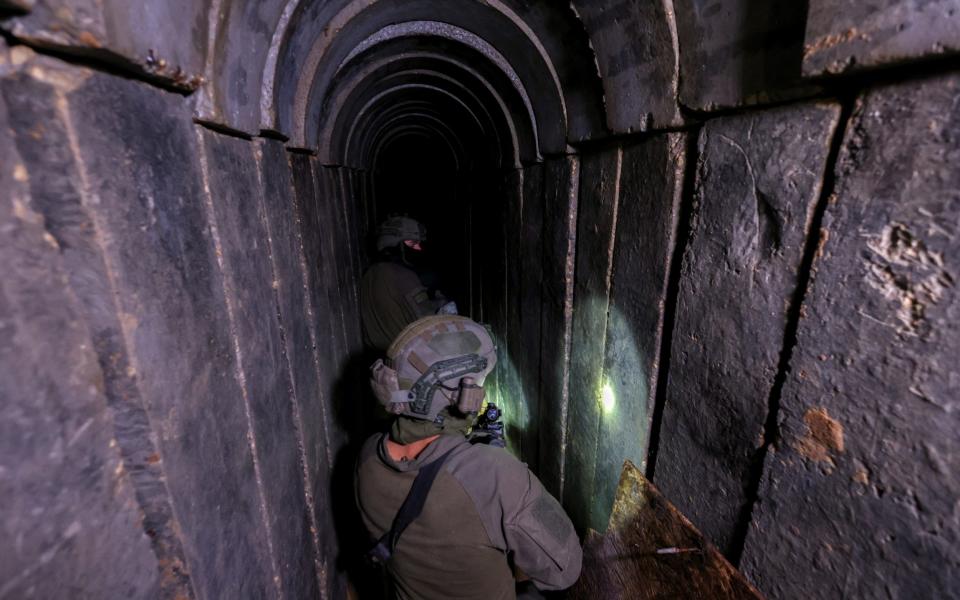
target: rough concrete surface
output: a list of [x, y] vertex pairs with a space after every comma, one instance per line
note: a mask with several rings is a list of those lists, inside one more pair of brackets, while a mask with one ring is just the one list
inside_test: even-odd
[[[260, 147], [262, 153], [260, 165], [264, 191], [263, 201], [277, 277], [275, 285], [279, 301], [279, 315], [293, 378], [293, 388], [300, 410], [306, 467], [315, 486], [320, 486], [329, 471], [326, 442], [324, 437], [321, 398], [323, 389], [329, 389], [336, 375], [319, 372], [315, 358], [311, 330], [314, 326], [308, 315], [308, 297], [301, 268], [301, 248], [300, 225], [295, 203], [292, 174], [288, 166], [286, 152], [279, 142], [266, 141]], [[315, 499], [318, 511], [323, 511], [325, 494], [319, 494]]]
[[840, 73], [960, 52], [960, 0], [885, 0], [866, 3], [855, 0], [811, 0], [807, 19], [803, 58], [803, 74], [809, 76]]
[[601, 408], [602, 415], [598, 439], [597, 462], [593, 491], [595, 498], [593, 524], [608, 519], [615, 495], [619, 470], [626, 459], [642, 467], [645, 466], [658, 373], [664, 308], [684, 181], [686, 134], [666, 134], [624, 147], [617, 229], [611, 268], [611, 286], [602, 371]]
[[[0, 281], [0, 471], [0, 547], [4, 548], [0, 569], [0, 598], [107, 597], [156, 598], [161, 589], [159, 564], [141, 523], [142, 515], [115, 440], [105, 394], [103, 377], [91, 337], [61, 260], [61, 248], [32, 199], [34, 181], [43, 177], [42, 165], [23, 161], [15, 147], [4, 101], [0, 101], [0, 261], [5, 266]], [[103, 570], [103, 564], [123, 564], [123, 569]]]
[[30, 179], [31, 205], [43, 218], [46, 229], [59, 246], [64, 269], [90, 331], [103, 375], [103, 390], [110, 408], [116, 442], [143, 514], [142, 528], [148, 533], [162, 573], [160, 593], [162, 597], [191, 596], [192, 591], [176, 518], [165, 477], [163, 461], [137, 381], [114, 299], [114, 287], [102, 246], [102, 237], [85, 205], [90, 200], [83, 185], [84, 171], [82, 157], [72, 143], [75, 133], [64, 94], [82, 84], [93, 74], [89, 71], [67, 67], [58, 61], [36, 57], [32, 51], [20, 46], [3, 55], [3, 63], [15, 66], [2, 80], [2, 92], [11, 110], [10, 130], [28, 172], [43, 173]]
[[35, 0], [27, 13], [0, 24], [0, 28], [9, 31], [18, 38], [36, 45], [103, 59], [184, 90], [194, 90], [201, 84], [207, 49], [207, 17], [212, 0], [169, 0], [162, 2], [128, 2], [124, 0]]
[[[323, 282], [336, 280], [337, 266], [330, 248], [326, 241], [329, 237], [329, 217], [323, 212], [325, 200], [320, 198], [321, 190], [318, 186], [313, 159], [306, 154], [293, 154], [289, 156], [301, 227], [306, 284], [314, 316], [314, 334], [321, 371], [329, 379], [335, 375], [335, 357], [344, 342], [342, 319], [335, 309], [339, 303], [340, 294], [338, 290], [329, 289]], [[321, 390], [321, 397], [329, 397], [329, 381], [327, 387]], [[309, 418], [316, 419], [318, 415], [310, 413]]]
[[678, 69], [678, 42], [672, 1], [664, 0], [641, 2], [626, 0], [574, 0], [572, 4], [588, 32], [603, 82], [607, 125], [614, 133], [630, 133], [678, 125], [683, 123], [677, 103]]
[[501, 389], [508, 446], [516, 455], [529, 462], [535, 462], [535, 457], [524, 445], [535, 426], [531, 424], [529, 405], [535, 400], [525, 393], [522, 370], [524, 358], [528, 351], [521, 327], [521, 316], [523, 308], [521, 268], [516, 264], [522, 255], [522, 240], [521, 236], [525, 178], [523, 170], [510, 170], [504, 174], [502, 201], [503, 255], [505, 267], [504, 274], [505, 331], [498, 350], [498, 366]]
[[950, 598], [960, 593], [960, 524], [957, 519], [960, 461], [958, 396], [960, 299], [955, 288], [960, 250], [958, 234], [960, 137], [960, 77], [955, 75], [871, 90], [858, 100], [837, 167], [837, 188], [824, 218], [822, 243], [800, 321], [797, 342], [781, 401], [780, 440], [766, 462], [764, 480], [742, 563], [748, 575], [771, 597]]
[[353, 424], [345, 429], [357, 436], [369, 430], [369, 423], [365, 417], [373, 402], [368, 383], [369, 366], [373, 362], [367, 359], [363, 345], [359, 309], [359, 283], [361, 275], [360, 262], [361, 245], [354, 228], [358, 220], [358, 200], [354, 183], [353, 170], [345, 168], [337, 168], [333, 184], [333, 192], [329, 199], [330, 216], [324, 229], [335, 243], [336, 251], [340, 255], [338, 271], [341, 277], [339, 308], [343, 321], [345, 336], [345, 353], [341, 356], [337, 384], [343, 400], [337, 401], [353, 417]]
[[763, 430], [787, 324], [787, 313], [798, 282], [798, 271], [839, 114], [838, 105], [806, 104], [709, 121], [700, 132], [696, 187], [690, 237], [684, 256], [655, 480], [661, 490], [722, 552], [729, 552], [755, 466], [755, 453], [763, 442]]
[[579, 173], [579, 160], [573, 156], [546, 160], [544, 167], [544, 226], [542, 246], [541, 326], [540, 353], [543, 365], [540, 372], [541, 405], [539, 470], [538, 476], [548, 490], [557, 497], [561, 497], [566, 444], [566, 422], [569, 376], [570, 331], [571, 326]]
[[[340, 287], [328, 284], [341, 281], [340, 274], [346, 267], [343, 246], [335, 236], [329, 234], [336, 229], [335, 209], [339, 204], [337, 196], [337, 175], [335, 170], [324, 167], [313, 158], [310, 165], [314, 175], [316, 194], [313, 208], [305, 207], [300, 210], [315, 210], [318, 230], [314, 233], [305, 233], [305, 248], [315, 248], [317, 254], [316, 258], [307, 257], [308, 266], [315, 260], [319, 260], [323, 270], [318, 273], [318, 281], [323, 281], [324, 285], [317, 291], [327, 296], [327, 306], [334, 307], [343, 303], [344, 295]], [[321, 355], [328, 364], [332, 374], [339, 373], [343, 359], [352, 343], [352, 330], [348, 331], [345, 312], [334, 310], [329, 312], [331, 344], [327, 346], [319, 345]], [[323, 299], [317, 299], [318, 314], [324, 304]], [[296, 175], [296, 159], [294, 159], [294, 171]], [[335, 423], [340, 419], [334, 415]], [[312, 240], [312, 236], [317, 236], [316, 241]]]
[[679, 99], [682, 105], [691, 109], [705, 111], [736, 106], [766, 103], [807, 93], [800, 81], [805, 12], [805, 2], [772, 2], [765, 0], [674, 0], [679, 45], [680, 73]]
[[[362, 403], [354, 394], [358, 388], [345, 380], [347, 370], [351, 367], [351, 354], [356, 352], [361, 339], [359, 324], [358, 306], [353, 299], [358, 297], [358, 291], [353, 287], [352, 268], [348, 246], [343, 239], [333, 234], [346, 226], [343, 211], [343, 188], [340, 169], [324, 167], [318, 163], [314, 163], [315, 180], [317, 184], [317, 204], [318, 216], [323, 225], [320, 233], [327, 255], [332, 259], [325, 274], [326, 290], [329, 296], [330, 305], [343, 307], [331, 314], [334, 329], [340, 332], [336, 354], [330, 353], [332, 373], [338, 383], [333, 401], [335, 422], [345, 431], [356, 432]], [[329, 286], [330, 281], [337, 283]]]
[[337, 517], [334, 513], [337, 485], [331, 481], [337, 467], [336, 461], [345, 442], [344, 421], [339, 408], [341, 380], [341, 356], [345, 355], [346, 341], [343, 320], [343, 294], [328, 282], [337, 281], [337, 266], [332, 249], [337, 240], [331, 233], [330, 217], [325, 213], [325, 192], [317, 180], [317, 165], [314, 159], [306, 155], [289, 154], [303, 246], [305, 279], [313, 317], [314, 357], [320, 376], [320, 387], [315, 397], [299, 399], [302, 426], [306, 429], [315, 429], [322, 426], [325, 437], [324, 457], [330, 466], [321, 464], [318, 471], [312, 474], [312, 494], [317, 498], [316, 523], [322, 563], [321, 573], [327, 580], [327, 598], [341, 597], [342, 577], [337, 576], [334, 568], [339, 551], [335, 529]]
[[281, 0], [257, 0], [233, 3], [227, 10], [211, 11], [206, 27], [215, 28], [214, 51], [207, 54], [204, 75], [205, 82], [200, 91], [201, 97], [198, 101], [197, 112], [201, 119], [221, 124], [249, 134], [257, 134], [261, 128], [260, 101], [265, 69], [274, 35], [287, 3]]
[[[68, 561], [55, 577], [44, 578], [40, 568], [19, 579], [17, 590], [43, 584], [63, 586], [85, 579], [90, 590], [122, 581], [125, 570], [106, 577], [104, 567], [122, 563], [129, 553], [129, 569], [154, 596], [177, 598], [235, 592], [243, 596], [273, 595], [278, 588], [291, 595], [312, 594], [317, 588], [296, 437], [281, 350], [269, 253], [255, 251], [268, 243], [259, 221], [257, 167], [250, 143], [204, 131], [205, 173], [185, 99], [137, 83], [79, 69], [19, 48], [3, 56], [5, 65], [16, 66], [0, 79], [0, 94], [17, 108], [7, 130], [22, 153], [18, 177], [30, 183], [30, 205], [49, 233], [44, 243], [56, 247], [98, 360], [106, 403], [109, 440], [123, 462], [110, 469], [129, 478], [130, 508], [154, 555], [148, 574], [137, 567], [137, 540], [118, 540], [109, 552], [91, 545], [88, 559], [97, 561], [77, 580], [72, 569], [83, 561]], [[255, 442], [263, 481], [256, 480], [251, 449]], [[135, 585], [122, 593], [94, 593], [94, 597], [140, 595]], [[52, 435], [57, 430], [45, 424], [37, 435]]]
[[598, 436], [602, 418], [609, 418], [602, 411], [602, 400], [604, 352], [608, 318], [611, 269], [618, 210], [622, 153], [619, 146], [583, 156], [580, 183], [576, 252], [576, 263], [569, 380], [569, 406], [567, 412], [567, 437], [565, 476], [570, 485], [565, 485], [563, 499], [572, 520], [580, 531], [587, 528], [602, 529], [604, 519], [594, 520], [607, 509], [598, 505], [593, 484], [597, 458]]
[[526, 425], [522, 430], [523, 459], [536, 470], [538, 466], [539, 458], [541, 411], [540, 372], [541, 366], [540, 343], [541, 337], [542, 281], [544, 197], [544, 165], [533, 165], [523, 170], [523, 188], [520, 211], [520, 229], [517, 234], [519, 266], [518, 270], [519, 288], [517, 296], [519, 324], [518, 370], [521, 390], [526, 400]]
[[[277, 317], [275, 279], [264, 215], [259, 199], [262, 195], [253, 143], [198, 129], [205, 158], [205, 175], [210, 194], [211, 219], [217, 230], [217, 251], [224, 265], [225, 281], [245, 395], [244, 400], [252, 426], [267, 523], [282, 594], [306, 599], [318, 595], [314, 566], [316, 559], [308, 513], [313, 507], [307, 505], [301, 454], [300, 423], [295, 421], [290, 371], [286, 362], [284, 343]], [[322, 427], [323, 421], [311, 413], [312, 420], [308, 425], [313, 431]], [[313, 406], [321, 404], [311, 398]]]
[[[309, 155], [288, 155], [296, 201], [294, 205], [302, 249], [302, 284], [307, 294], [306, 302], [312, 317], [305, 332], [311, 336], [311, 355], [315, 361], [321, 384], [314, 397], [299, 399], [303, 427], [313, 430], [310, 436], [313, 443], [318, 443], [318, 462], [329, 462], [338, 445], [335, 441], [328, 439], [335, 428], [331, 422], [334, 417], [329, 408], [337, 373], [336, 354], [343, 345], [341, 324], [339, 317], [340, 294], [329, 295], [325, 281], [336, 280], [336, 266], [324, 241], [328, 237], [330, 228], [329, 221], [319, 211], [321, 204], [313, 167]], [[310, 471], [313, 475], [324, 479], [325, 467]], [[284, 155], [277, 153], [277, 161]]]
[[77, 151], [83, 158], [86, 185], [92, 198], [89, 208], [100, 231], [137, 380], [160, 445], [194, 585], [200, 596], [231, 594], [248, 595], [270, 594], [275, 589], [269, 553], [248, 435], [248, 425], [239, 384], [221, 277], [205, 213], [204, 196], [195, 136], [184, 99], [134, 82], [97, 74], [67, 95], [68, 110], [76, 131]]

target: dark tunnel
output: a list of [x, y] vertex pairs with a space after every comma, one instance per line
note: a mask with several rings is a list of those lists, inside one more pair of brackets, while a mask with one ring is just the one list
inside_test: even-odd
[[585, 566], [569, 598], [956, 598], [960, 568], [960, 298], [955, 287], [960, 257], [960, 0], [804, 1], [773, 9], [755, 0], [170, 0], [0, 0], [0, 598], [366, 598], [372, 588], [360, 560], [366, 536], [355, 512], [352, 476], [359, 445], [376, 428], [358, 306], [361, 276], [375, 259], [375, 228], [390, 215], [409, 215], [427, 226], [425, 269], [464, 315], [488, 325], [497, 346], [498, 364], [484, 388], [503, 411], [507, 446], [561, 502], [582, 539]]

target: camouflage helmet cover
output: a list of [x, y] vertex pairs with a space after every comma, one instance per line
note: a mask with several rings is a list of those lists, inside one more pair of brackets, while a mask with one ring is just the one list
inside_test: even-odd
[[[378, 361], [372, 367], [371, 384], [378, 399], [390, 412], [418, 419], [434, 421], [443, 409], [454, 404], [462, 407], [463, 396], [468, 388], [481, 392], [484, 379], [494, 368], [497, 358], [495, 345], [487, 329], [469, 318], [455, 315], [435, 315], [422, 318], [407, 326], [398, 336], [388, 350], [386, 362]], [[471, 385], [460, 386], [464, 378], [473, 379]]]
[[377, 232], [377, 250], [379, 251], [396, 246], [407, 240], [422, 242], [426, 241], [426, 228], [419, 222], [409, 217], [403, 216], [395, 216], [389, 218], [380, 225]]

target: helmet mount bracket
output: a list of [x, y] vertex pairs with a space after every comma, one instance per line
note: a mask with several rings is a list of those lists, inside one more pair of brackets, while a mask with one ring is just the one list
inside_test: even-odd
[[487, 359], [476, 354], [469, 354], [436, 362], [429, 367], [414, 384], [410, 391], [413, 397], [409, 407], [412, 412], [426, 416], [430, 411], [433, 396], [439, 388], [444, 387], [444, 382], [484, 371], [488, 363]]

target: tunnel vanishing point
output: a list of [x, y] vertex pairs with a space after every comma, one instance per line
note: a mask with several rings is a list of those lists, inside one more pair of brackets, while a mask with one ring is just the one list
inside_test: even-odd
[[798, 1], [686, 0], [0, 0], [0, 594], [0, 598], [347, 598], [359, 530], [351, 529], [350, 462], [364, 426], [365, 357], [359, 332], [357, 289], [376, 222], [400, 211], [424, 220], [439, 270], [464, 314], [492, 325], [501, 356], [488, 392], [504, 405], [509, 445], [562, 502], [581, 532], [606, 530], [622, 465], [630, 459], [756, 588], [771, 598], [948, 598], [960, 596], [960, 293], [960, 0]]

